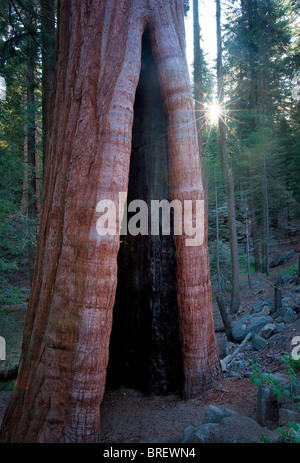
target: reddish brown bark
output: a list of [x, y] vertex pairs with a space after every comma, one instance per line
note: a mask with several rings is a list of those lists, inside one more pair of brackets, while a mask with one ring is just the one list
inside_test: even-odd
[[[23, 347], [17, 384], [12, 394], [2, 425], [1, 440], [7, 442], [100, 442], [100, 406], [105, 386], [113, 308], [117, 281], [118, 236], [99, 236], [96, 232], [97, 213], [96, 206], [101, 199], [111, 199], [118, 204], [118, 193], [127, 191], [130, 159], [134, 100], [140, 73], [142, 36], [147, 27], [150, 31], [151, 43], [158, 70], [168, 120], [171, 199], [203, 199], [200, 162], [191, 90], [185, 56], [183, 0], [114, 0], [100, 2], [96, 1], [60, 1], [58, 7], [58, 49], [47, 151], [48, 167], [45, 180], [43, 205], [33, 283], [25, 327]], [[180, 331], [185, 379], [184, 393], [187, 398], [195, 396], [221, 376], [221, 372], [213, 324], [207, 243], [197, 247], [186, 247], [184, 236], [176, 236], [177, 286]]]

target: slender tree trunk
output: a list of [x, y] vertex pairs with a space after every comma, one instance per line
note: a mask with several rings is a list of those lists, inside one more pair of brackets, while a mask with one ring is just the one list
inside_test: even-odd
[[27, 38], [27, 87], [26, 92], [27, 96], [26, 109], [27, 144], [28, 158], [28, 172], [29, 176], [28, 187], [28, 234], [29, 238], [28, 243], [28, 262], [29, 278], [32, 282], [34, 268], [35, 252], [36, 225], [35, 223], [37, 216], [37, 209], [36, 172], [36, 132], [35, 87], [35, 70], [37, 58], [37, 50], [36, 45], [31, 36]]
[[[110, 200], [119, 207], [119, 193], [128, 191], [134, 100], [140, 74], [143, 32], [148, 28], [154, 57], [157, 66], [168, 124], [168, 144], [170, 168], [170, 198], [181, 200], [204, 200], [201, 178], [201, 169], [192, 97], [185, 53], [183, 0], [112, 0], [106, 1], [58, 2], [58, 50], [47, 150], [47, 171], [45, 177], [43, 209], [41, 219], [34, 277], [26, 319], [22, 354], [18, 379], [3, 420], [1, 440], [7, 442], [100, 442], [100, 405], [105, 387], [113, 309], [117, 282], [117, 259], [120, 243], [118, 234], [99, 236], [95, 227], [99, 216], [96, 207], [100, 200]], [[214, 331], [206, 234], [200, 246], [186, 246], [187, 233], [175, 236], [177, 293], [184, 376], [184, 394], [186, 398], [194, 397], [222, 376]], [[206, 218], [202, 215], [201, 221], [204, 231]], [[117, 231], [120, 224], [117, 216]]]
[[194, 57], [194, 90], [195, 108], [197, 127], [199, 150], [201, 156], [203, 150], [202, 135], [204, 110], [203, 91], [203, 80], [202, 57], [202, 53], [200, 43], [200, 35], [199, 12], [199, 0], [193, 0], [193, 35]]
[[232, 341], [231, 328], [231, 323], [227, 311], [225, 302], [221, 294], [217, 294], [216, 297], [217, 302], [220, 312], [224, 327], [227, 339], [230, 343]]
[[[36, 213], [37, 217], [40, 217], [41, 211], [41, 187], [40, 168], [40, 158], [38, 153], [36, 151], [35, 160], [35, 171], [36, 169], [35, 179], [36, 187], [35, 185], [36, 191]], [[39, 140], [38, 137], [37, 127], [36, 130], [36, 143], [37, 145]]]
[[[35, 177], [36, 205], [36, 214], [39, 219], [41, 212], [41, 189], [40, 160], [39, 147], [40, 143], [39, 136], [39, 126], [37, 117], [36, 116], [35, 125]], [[38, 99], [37, 91], [35, 91], [35, 105], [37, 105]]]
[[250, 289], [252, 286], [251, 278], [250, 261], [250, 232], [248, 212], [248, 207], [246, 204], [246, 243], [247, 263], [247, 267], [248, 283]]
[[253, 192], [251, 192], [250, 199], [251, 203], [252, 217], [251, 224], [252, 222], [252, 230], [253, 248], [254, 264], [255, 270], [256, 272], [260, 271], [261, 267], [260, 260], [260, 246], [259, 231], [258, 222], [257, 224], [256, 210]]
[[220, 266], [220, 249], [219, 228], [219, 221], [218, 200], [218, 188], [216, 178], [216, 171], [215, 174], [215, 206], [216, 226], [216, 255], [217, 271], [218, 289], [219, 293], [222, 293], [221, 275]]
[[[238, 249], [237, 234], [235, 212], [235, 203], [233, 177], [232, 167], [229, 165], [226, 142], [226, 126], [223, 119], [219, 117], [219, 133], [220, 147], [224, 173], [227, 190], [228, 212], [228, 216], [230, 231], [231, 257], [232, 269], [232, 281], [231, 310], [234, 314], [238, 311], [240, 304], [239, 270], [239, 262]], [[219, 105], [224, 104], [223, 71], [222, 56], [221, 25], [221, 11], [220, 0], [216, 0], [217, 39], [217, 71], [218, 87]]]
[[[251, 129], [254, 133], [258, 130], [259, 120], [258, 82], [258, 72], [255, 57], [255, 51], [254, 36], [257, 31], [256, 23], [257, 13], [257, 2], [252, 0], [241, 0], [242, 13], [248, 32], [247, 39], [249, 43], [250, 56], [249, 59], [249, 70], [248, 68], [250, 85], [250, 107], [252, 111]], [[249, 168], [250, 188], [252, 192], [250, 197], [252, 214], [252, 226], [253, 248], [255, 273], [261, 270], [260, 252], [260, 246], [259, 227], [256, 215], [256, 208], [253, 191], [254, 185], [253, 181], [251, 180], [254, 174], [253, 169]]]
[[50, 106], [50, 101], [53, 83], [54, 69], [55, 34], [55, 9], [54, 0], [40, 0], [41, 8], [41, 29], [42, 45], [43, 49], [42, 54], [42, 128], [43, 126], [42, 132], [43, 162], [43, 171], [46, 172], [46, 153]]
[[[201, 40], [199, 18], [199, 0], [193, 0], [193, 34], [194, 56], [194, 90], [195, 110], [198, 138], [198, 142], [199, 150], [202, 161], [204, 160], [203, 141], [204, 113], [203, 79], [203, 54], [201, 49], [200, 40]], [[208, 214], [209, 190], [209, 179], [207, 165], [206, 167], [203, 162], [202, 179], [205, 196], [206, 214]]]
[[266, 156], [264, 153], [263, 166], [263, 214], [264, 218], [263, 223], [263, 251], [262, 267], [262, 271], [268, 275], [269, 275], [270, 271], [269, 260], [270, 233], [269, 218], [269, 207], [268, 190], [267, 171], [266, 160]]
[[282, 308], [282, 292], [281, 287], [277, 285], [277, 286], [274, 287], [274, 301], [275, 311], [280, 310], [278, 309]]
[[[26, 116], [24, 119], [24, 158], [23, 156], [24, 162], [23, 180], [22, 195], [21, 206], [20, 210], [21, 214], [25, 216], [28, 212], [28, 148], [27, 129]], [[28, 113], [27, 112], [27, 97], [25, 93], [24, 98], [24, 114]]]

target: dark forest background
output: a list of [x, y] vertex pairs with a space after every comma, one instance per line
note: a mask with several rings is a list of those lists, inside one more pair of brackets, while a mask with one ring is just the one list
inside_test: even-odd
[[[269, 273], [282, 246], [289, 244], [292, 248], [299, 239], [300, 219], [299, 215], [300, 185], [300, 2], [296, 0], [229, 0], [221, 3], [217, 1], [216, 8], [226, 8], [218, 38], [218, 58], [214, 69], [207, 64], [201, 38], [201, 27], [198, 17], [194, 17], [194, 61], [192, 81], [203, 168], [203, 180], [208, 200], [210, 265], [214, 293], [230, 294], [239, 286], [239, 276], [247, 273], [249, 287], [255, 283], [255, 272]], [[56, 5], [53, 0], [0, 0], [0, 75], [6, 80], [6, 94], [0, 103], [0, 305], [20, 304], [27, 301], [32, 273], [43, 190], [43, 174], [48, 165], [44, 154], [47, 141], [47, 126], [51, 88], [54, 70]], [[186, 15], [201, 8], [201, 1], [185, 2]], [[211, 120], [212, 103], [219, 108], [219, 119]], [[218, 30], [218, 14], [216, 20], [216, 35]], [[291, 272], [298, 272], [295, 264]], [[234, 208], [229, 206], [233, 200]]]

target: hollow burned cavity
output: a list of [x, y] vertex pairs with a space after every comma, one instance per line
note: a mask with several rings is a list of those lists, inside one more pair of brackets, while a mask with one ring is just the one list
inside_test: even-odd
[[[130, 235], [122, 236], [118, 260], [118, 283], [113, 314], [113, 325], [110, 344], [110, 359], [108, 367], [108, 385], [114, 387], [123, 386], [140, 390], [145, 393], [161, 395], [182, 390], [183, 378], [181, 348], [179, 340], [176, 286], [176, 264], [174, 238], [173, 233], [168, 236], [162, 236], [160, 224], [160, 234], [156, 236], [150, 234], [134, 236]], [[157, 69], [152, 53], [149, 34], [145, 31], [142, 44], [142, 66], [134, 106], [134, 117], [128, 193], [128, 202], [139, 199], [150, 205], [151, 200], [169, 199], [169, 165], [167, 128], [167, 117], [164, 109]]]

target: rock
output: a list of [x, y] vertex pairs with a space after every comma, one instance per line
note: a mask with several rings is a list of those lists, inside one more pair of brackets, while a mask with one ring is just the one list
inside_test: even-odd
[[259, 336], [260, 336], [265, 339], [268, 339], [275, 333], [276, 325], [272, 323], [267, 323], [259, 332]]
[[261, 435], [263, 435], [271, 441], [269, 442], [276, 442], [278, 439], [278, 434], [266, 428], [260, 426], [257, 422], [250, 418], [242, 415], [240, 415], [233, 411], [228, 409], [221, 410], [213, 406], [209, 406], [206, 417], [210, 419], [217, 420], [217, 422], [205, 423], [198, 427], [189, 426], [184, 432], [182, 443], [257, 443], [261, 442]]
[[244, 367], [245, 366], [243, 361], [241, 360], [233, 360], [229, 367], [231, 371], [236, 372], [240, 372]]
[[266, 307], [272, 307], [272, 301], [269, 299], [265, 300], [262, 302], [262, 307], [268, 306]]
[[206, 423], [199, 427], [195, 428], [191, 426], [188, 427], [184, 432], [183, 441], [182, 439], [181, 443], [206, 443], [210, 442], [211, 436], [211, 428], [215, 427], [217, 425], [214, 423]]
[[210, 423], [217, 423], [221, 421], [221, 420], [230, 416], [237, 413], [229, 409], [221, 409], [213, 405], [210, 405], [206, 408], [205, 412], [204, 421], [203, 419], [203, 424]]
[[271, 316], [257, 315], [255, 316], [253, 316], [250, 322], [249, 329], [249, 331], [255, 334], [259, 334], [258, 333], [263, 326], [264, 326], [268, 323], [271, 323], [273, 320]]
[[298, 302], [297, 302], [291, 306], [291, 308], [295, 313], [299, 314], [300, 312], [300, 301]]
[[270, 428], [277, 428], [279, 421], [279, 406], [278, 401], [276, 395], [272, 393], [271, 389], [267, 386], [260, 386], [258, 391], [257, 408], [257, 422], [262, 426], [266, 426]]
[[300, 286], [298, 286], [295, 288], [295, 292], [298, 293], [300, 292]]
[[[300, 396], [300, 373], [299, 373], [293, 378], [293, 382], [291, 382], [291, 380], [284, 376], [285, 380], [286, 381], [282, 380], [281, 383], [281, 391], [288, 390], [292, 396]], [[283, 396], [278, 399], [280, 404], [290, 404], [290, 400], [288, 396], [283, 395]]]
[[188, 441], [191, 436], [198, 428], [193, 426], [189, 426], [184, 430], [183, 435], [183, 437], [181, 441], [181, 443], [188, 443]]
[[232, 342], [227, 342], [226, 345], [226, 356], [231, 355], [235, 350], [238, 346], [238, 345]]
[[262, 306], [260, 302], [256, 302], [252, 308], [251, 313], [252, 314], [260, 313], [262, 310]]
[[249, 331], [247, 327], [251, 317], [250, 315], [246, 315], [236, 322], [235, 323], [232, 328], [231, 332], [233, 339], [237, 341], [241, 341], [245, 338]]
[[280, 317], [282, 318], [286, 309], [287, 308], [282, 308], [284, 307], [280, 308], [272, 315], [272, 317], [274, 320], [280, 318]]
[[295, 254], [295, 253], [294, 249], [287, 254], [283, 255], [279, 255], [275, 256], [275, 258], [271, 261], [270, 266], [271, 267], [275, 267], [284, 263], [291, 259]]
[[281, 275], [280, 278], [280, 284], [283, 284], [292, 283], [296, 281], [296, 276], [294, 276], [286, 274], [287, 275]]
[[291, 303], [291, 299], [290, 297], [286, 297], [282, 299], [282, 305], [285, 307], [290, 307]]
[[228, 372], [227, 377], [232, 378], [240, 378], [240, 373], [239, 373], [235, 371], [229, 371], [229, 374]]
[[289, 323], [293, 320], [295, 316], [295, 312], [289, 307], [283, 307], [279, 309], [278, 309], [272, 316], [274, 320], [281, 318], [285, 323]]
[[280, 407], [279, 412], [279, 426], [284, 426], [288, 424], [290, 422], [300, 422], [300, 411], [295, 409], [290, 409], [286, 407]]
[[279, 333], [284, 330], [285, 326], [286, 325], [282, 322], [283, 323], [279, 323], [276, 327], [275, 332], [278, 333]]
[[274, 442], [278, 439], [278, 433], [276, 433], [260, 426], [257, 422], [250, 418], [242, 415], [234, 414], [218, 423], [210, 430], [211, 434], [209, 438], [209, 442], [222, 443], [257, 443], [261, 442], [261, 435], [262, 435]]
[[234, 340], [238, 341], [242, 341], [247, 335], [250, 332], [257, 334], [260, 330], [264, 326], [268, 323], [274, 322], [272, 316], [267, 316], [259, 314], [254, 314], [252, 315], [247, 315], [243, 317], [239, 320], [233, 325], [231, 334]]
[[268, 341], [260, 336], [256, 334], [252, 337], [252, 346], [254, 350], [259, 351], [266, 347], [266, 346], [268, 343]]
[[290, 308], [286, 308], [286, 310], [284, 314], [283, 315], [283, 321], [286, 323], [290, 323], [294, 320], [295, 314], [295, 312]]
[[261, 312], [261, 314], [266, 315], [270, 315], [271, 311], [271, 307], [267, 306], [264, 306]]

